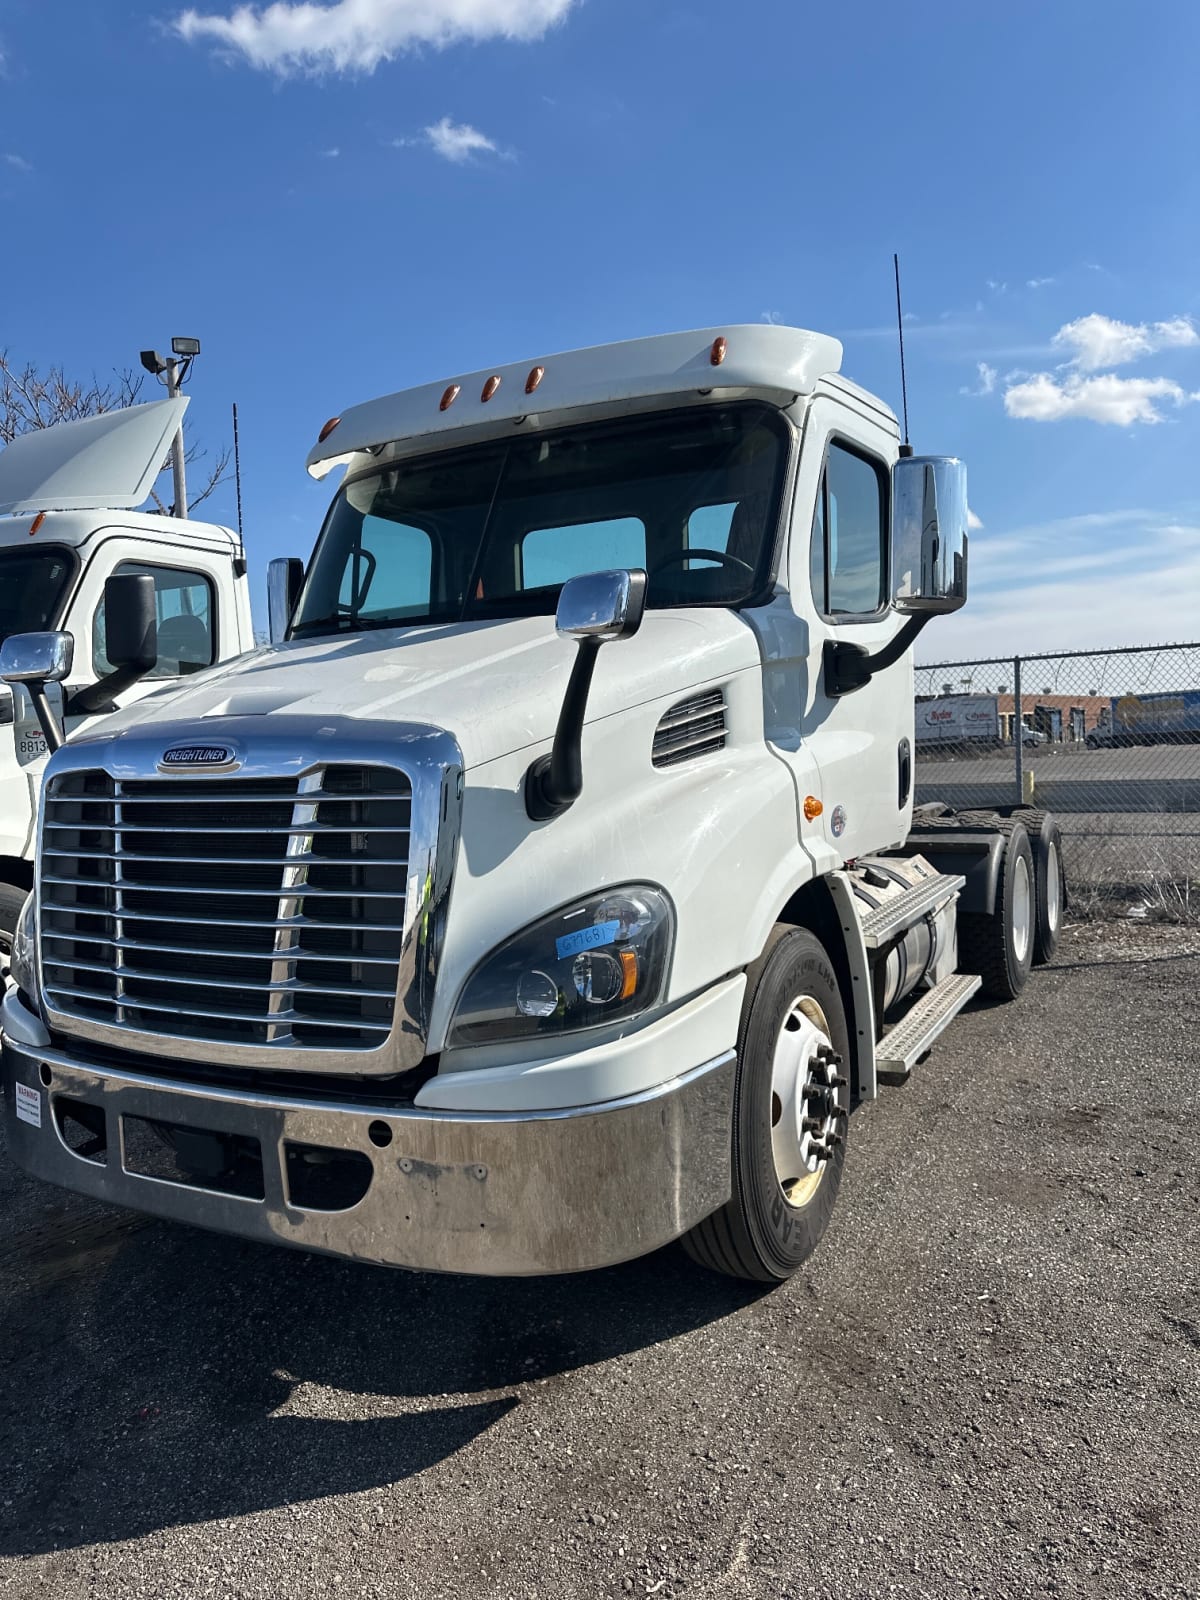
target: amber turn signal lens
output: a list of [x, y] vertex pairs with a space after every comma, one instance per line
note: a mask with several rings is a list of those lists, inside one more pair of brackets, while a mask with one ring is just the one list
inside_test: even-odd
[[803, 804], [803, 810], [806, 820], [811, 822], [821, 815], [823, 811], [823, 803], [813, 795], [807, 795]]
[[622, 950], [619, 955], [623, 978], [619, 999], [624, 1000], [630, 998], [636, 991], [638, 979], [638, 960], [636, 952], [629, 950]]
[[527, 395], [534, 393], [540, 384], [546, 371], [543, 366], [537, 365], [532, 368], [526, 380], [525, 391]]
[[481, 394], [481, 399], [483, 403], [489, 402], [495, 395], [501, 384], [501, 378], [499, 374], [494, 374], [486, 381]]
[[710, 353], [710, 362], [714, 367], [720, 365], [724, 362], [727, 352], [727, 340], [722, 336], [714, 340]]
[[452, 405], [460, 392], [460, 386], [456, 384], [452, 384], [447, 387], [444, 392], [439, 403], [439, 410], [444, 412]]
[[318, 438], [318, 444], [324, 443], [326, 440], [339, 424], [341, 419], [340, 416], [334, 416], [327, 421], [321, 429]]
[[34, 536], [39, 530], [44, 522], [46, 514], [45, 511], [40, 511], [34, 518], [28, 530], [29, 536]]

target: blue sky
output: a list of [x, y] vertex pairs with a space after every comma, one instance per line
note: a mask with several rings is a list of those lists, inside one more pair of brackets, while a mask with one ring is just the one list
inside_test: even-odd
[[[262, 8], [205, 0], [189, 13], [175, 0], [0, 0], [0, 196], [5, 234], [0, 340], [13, 357], [102, 372], [179, 333], [204, 340], [191, 387], [193, 438], [227, 440], [230, 402], [240, 404], [247, 544], [258, 582], [271, 555], [308, 552], [330, 490], [307, 479], [302, 460], [324, 418], [368, 396], [499, 362], [668, 329], [775, 318], [840, 336], [848, 374], [899, 406], [890, 252], [899, 250], [905, 279], [911, 423], [916, 448], [964, 455], [976, 514], [969, 608], [925, 637], [921, 657], [1197, 637], [1200, 632], [1200, 184], [1199, 9], [1151, 0], [1133, 9], [1110, 0], [824, 7], [793, 0], [359, 0]], [[215, 519], [233, 520], [232, 490], [209, 504]]]

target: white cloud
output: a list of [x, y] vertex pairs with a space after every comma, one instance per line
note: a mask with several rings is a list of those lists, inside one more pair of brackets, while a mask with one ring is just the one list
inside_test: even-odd
[[454, 44], [500, 38], [524, 42], [540, 38], [572, 9], [577, 0], [337, 0], [323, 5], [311, 0], [275, 0], [262, 7], [240, 3], [227, 15], [205, 14], [189, 8], [175, 19], [174, 30], [187, 42], [211, 41], [241, 56], [252, 67], [285, 75], [292, 72], [371, 72], [382, 62], [404, 52], [426, 46], [441, 50]]
[[968, 531], [978, 531], [983, 528], [983, 524], [980, 518], [968, 506]]
[[497, 153], [498, 148], [493, 140], [468, 124], [456, 124], [449, 117], [444, 117], [435, 124], [425, 128], [423, 132], [424, 139], [439, 155], [452, 162], [459, 163], [465, 162], [475, 155], [486, 153]]
[[962, 387], [959, 392], [965, 395], [984, 396], [992, 394], [995, 390], [998, 373], [996, 368], [990, 365], [985, 361], [981, 360], [976, 363], [979, 383], [977, 388]]
[[1153, 643], [1179, 634], [1181, 612], [1164, 611], [1164, 596], [1200, 593], [1200, 527], [1174, 512], [1128, 509], [1066, 517], [1000, 534], [984, 532], [971, 541], [967, 606], [961, 611], [927, 631], [924, 660], [948, 660], [961, 655], [1011, 657], [1015, 651], [1104, 648], [1128, 643]]
[[1093, 312], [1059, 328], [1052, 341], [1056, 347], [1070, 352], [1070, 363], [1085, 372], [1127, 363], [1168, 348], [1188, 347], [1200, 344], [1200, 335], [1189, 317], [1182, 316], [1152, 323], [1130, 324]]
[[1053, 276], [1029, 278], [1026, 282], [1027, 289], [1036, 290], [1042, 287], [1054, 284], [1057, 279]]
[[340, 148], [336, 147], [332, 147], [327, 149], [321, 150], [320, 155], [325, 159], [337, 159], [340, 155]]
[[1061, 381], [1052, 374], [1041, 371], [1009, 386], [1004, 393], [1005, 410], [1010, 417], [1044, 422], [1075, 418], [1126, 427], [1136, 423], [1153, 424], [1163, 420], [1160, 402], [1179, 407], [1200, 397], [1186, 392], [1178, 383], [1166, 378], [1123, 378], [1111, 373], [1085, 377], [1074, 373]]
[[761, 314], [761, 321], [765, 324], [774, 326], [783, 324], [783, 320], [782, 312], [771, 310], [764, 310]]
[[20, 155], [12, 152], [4, 152], [0, 157], [4, 164], [21, 173], [32, 173], [32, 164]]

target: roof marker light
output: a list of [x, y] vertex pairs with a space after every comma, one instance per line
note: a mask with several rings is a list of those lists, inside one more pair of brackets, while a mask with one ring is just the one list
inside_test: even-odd
[[451, 384], [444, 391], [439, 404], [439, 411], [445, 412], [454, 403], [460, 392], [460, 386], [457, 384]]
[[823, 813], [823, 804], [816, 796], [809, 795], [804, 799], [803, 810], [806, 820], [813, 821]]
[[486, 404], [494, 397], [501, 384], [501, 375], [494, 374], [486, 381], [481, 394], [481, 401]]
[[35, 536], [43, 524], [46, 516], [46, 511], [40, 511], [34, 518], [28, 530], [29, 536]]
[[727, 339], [723, 336], [719, 336], [713, 342], [710, 352], [710, 363], [715, 367], [720, 365], [724, 362], [727, 352]]
[[535, 365], [531, 370], [526, 380], [525, 391], [527, 395], [533, 394], [540, 384], [545, 374], [545, 366]]
[[323, 444], [340, 423], [340, 416], [335, 416], [326, 421], [320, 432], [318, 438], [318, 444]]

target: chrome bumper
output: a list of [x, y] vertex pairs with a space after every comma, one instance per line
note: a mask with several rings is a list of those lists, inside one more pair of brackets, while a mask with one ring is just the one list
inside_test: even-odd
[[[10, 1031], [2, 1044], [8, 1147], [17, 1164], [37, 1176], [108, 1202], [245, 1237], [412, 1269], [490, 1275], [548, 1274], [595, 1268], [643, 1255], [680, 1235], [729, 1199], [730, 1130], [735, 1058], [731, 1050], [655, 1089], [621, 1100], [559, 1112], [466, 1114], [260, 1095], [96, 1068], [68, 1054], [15, 1041]], [[261, 1199], [130, 1170], [127, 1118], [257, 1142], [261, 1159]], [[289, 1164], [297, 1149], [350, 1153], [367, 1186], [362, 1198], [345, 1210], [306, 1208], [294, 1203]], [[62, 1101], [81, 1103], [103, 1117], [104, 1162], [76, 1153], [62, 1136]]]

